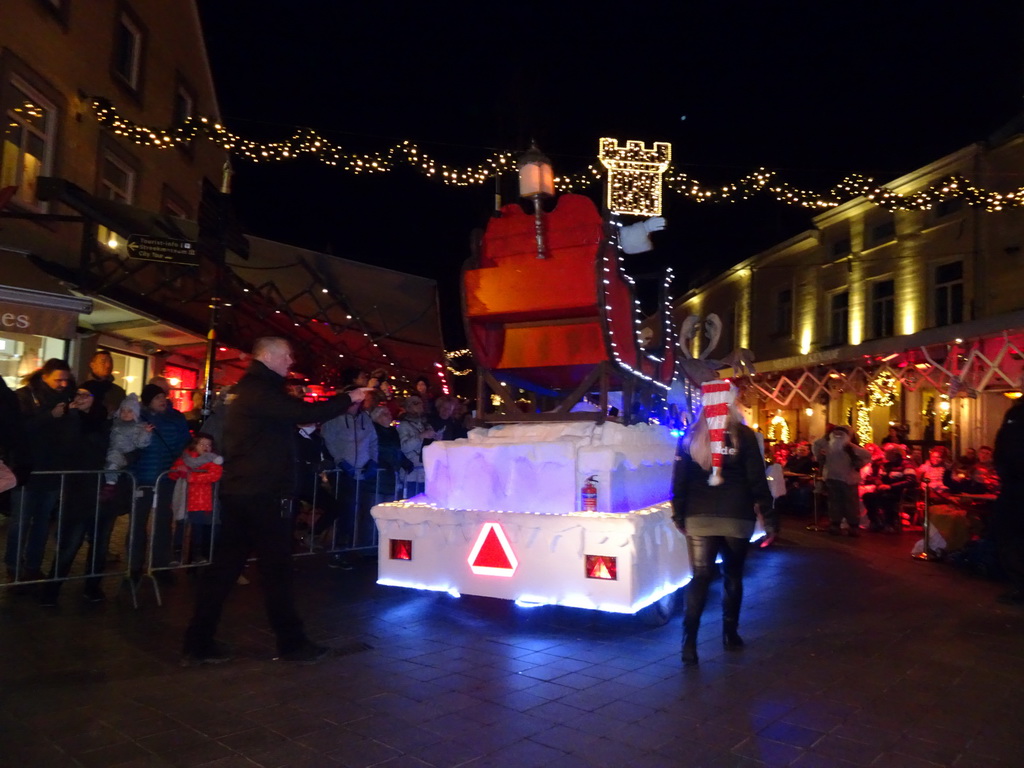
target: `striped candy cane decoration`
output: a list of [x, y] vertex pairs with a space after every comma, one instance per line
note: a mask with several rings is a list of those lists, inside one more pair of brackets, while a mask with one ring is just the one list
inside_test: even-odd
[[733, 400], [733, 396], [731, 392], [732, 384], [728, 379], [705, 382], [701, 384], [702, 396], [702, 411], [708, 425], [712, 454], [712, 471], [708, 481], [708, 485], [715, 486], [722, 484], [723, 480], [721, 474], [725, 431], [728, 418], [729, 407]]

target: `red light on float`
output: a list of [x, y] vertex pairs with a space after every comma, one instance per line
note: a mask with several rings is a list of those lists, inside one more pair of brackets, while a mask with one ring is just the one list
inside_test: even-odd
[[488, 575], [510, 577], [514, 574], [518, 566], [518, 561], [501, 526], [497, 523], [487, 522], [483, 527], [468, 558], [468, 563], [473, 573], [479, 575]]
[[403, 560], [412, 561], [412, 544], [411, 540], [397, 540], [389, 539], [390, 549], [390, 559], [395, 560]]
[[616, 557], [612, 556], [605, 556], [585, 555], [585, 561], [586, 577], [591, 579], [612, 580], [617, 580], [617, 568]]

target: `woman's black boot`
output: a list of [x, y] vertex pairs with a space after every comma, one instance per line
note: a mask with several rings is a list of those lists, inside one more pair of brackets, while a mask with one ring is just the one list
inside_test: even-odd
[[699, 626], [699, 621], [684, 620], [684, 629], [681, 655], [681, 659], [684, 666], [696, 666], [698, 663], [698, 659], [696, 647], [697, 641], [697, 633]]
[[723, 646], [725, 650], [738, 650], [743, 648], [745, 644], [743, 640], [738, 633], [738, 621], [731, 621], [727, 619], [723, 621]]

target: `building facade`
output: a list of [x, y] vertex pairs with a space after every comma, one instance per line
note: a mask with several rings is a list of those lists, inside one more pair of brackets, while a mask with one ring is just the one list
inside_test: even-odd
[[[195, 390], [205, 389], [208, 359], [214, 385], [232, 382], [247, 365], [245, 353], [255, 338], [271, 335], [292, 338], [304, 373], [329, 375], [340, 367], [382, 368], [410, 381], [443, 360], [436, 283], [255, 238], [252, 250], [230, 208], [228, 152], [205, 137], [164, 144], [103, 117], [108, 105], [129, 125], [174, 131], [192, 117], [221, 121], [195, 0], [5, 0], [0, 16], [0, 111], [5, 117], [0, 146], [0, 373], [12, 387], [49, 357], [65, 357], [81, 376], [97, 347], [111, 351], [120, 385], [137, 393], [149, 378], [160, 373], [171, 381], [176, 406], [191, 411]], [[140, 242], [184, 249], [171, 259], [139, 247]], [[399, 321], [414, 303], [418, 322]]]
[[[118, 212], [135, 210], [194, 220], [199, 210], [204, 179], [219, 185], [227, 157], [223, 150], [209, 142], [159, 151], [145, 150], [99, 124], [93, 106], [95, 98], [116, 101], [125, 116], [140, 123], [173, 126], [196, 114], [219, 114], [195, 3], [150, 0], [12, 0], [5, 3], [0, 31], [0, 112], [5, 116], [0, 159], [0, 277], [8, 310], [35, 300], [36, 312], [47, 316], [46, 303], [61, 302], [77, 310], [75, 321], [60, 328], [2, 328], [0, 372], [11, 386], [48, 357], [67, 357], [81, 372], [90, 353], [99, 346], [111, 350], [122, 385], [135, 392], [168, 360], [153, 353], [188, 341], [202, 341], [205, 334], [151, 312], [141, 312], [127, 294], [118, 296], [95, 266], [101, 258], [111, 259], [107, 271], [140, 272], [138, 286], [163, 279], [181, 282], [178, 265], [154, 265], [142, 272], [143, 263], [129, 259], [125, 239], [140, 226]], [[54, 188], [77, 190], [79, 205], [62, 198]]]
[[905, 200], [908, 210], [877, 194], [855, 198], [814, 217], [812, 228], [741, 263], [683, 296], [675, 305], [675, 320], [715, 312], [723, 321], [723, 345], [748, 346], [756, 355], [757, 374], [744, 382], [744, 399], [749, 418], [771, 439], [812, 439], [823, 434], [827, 423], [850, 423], [865, 440], [880, 441], [892, 423], [906, 428], [912, 442], [945, 444], [955, 451], [990, 443], [1005, 411], [1020, 393], [1024, 342], [1024, 296], [1018, 287], [1024, 272], [1024, 210], [989, 196], [987, 205], [969, 205], [979, 189], [1010, 196], [1024, 184], [1024, 134], [1007, 130], [1003, 136], [970, 146], [884, 185]]

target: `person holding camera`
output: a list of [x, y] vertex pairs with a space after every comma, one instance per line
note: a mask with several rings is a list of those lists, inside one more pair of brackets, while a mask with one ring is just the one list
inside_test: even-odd
[[49, 536], [51, 515], [59, 503], [61, 486], [59, 475], [41, 475], [37, 473], [68, 468], [74, 450], [78, 424], [77, 419], [68, 415], [74, 411], [74, 392], [70, 367], [66, 361], [52, 357], [25, 379], [25, 385], [15, 392], [22, 417], [28, 458], [34, 472], [26, 484], [16, 489], [11, 502], [11, 522], [8, 530], [5, 561], [9, 581], [32, 581], [44, 578], [41, 570], [45, 547]]

